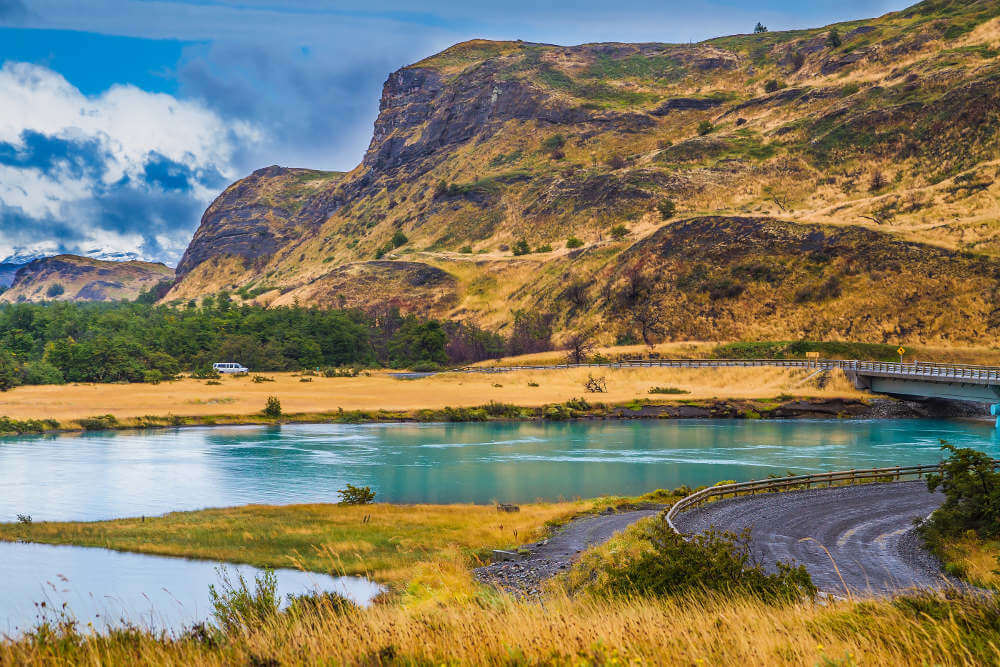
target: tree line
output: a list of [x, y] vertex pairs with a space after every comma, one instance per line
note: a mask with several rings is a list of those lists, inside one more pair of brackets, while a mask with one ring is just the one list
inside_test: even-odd
[[518, 311], [504, 336], [469, 323], [425, 318], [404, 314], [395, 308], [363, 310], [323, 310], [296, 306], [273, 308], [235, 304], [229, 299], [209, 298], [181, 309], [138, 302], [10, 304], [0, 307], [0, 390], [23, 384], [56, 384], [66, 382], [136, 382], [175, 378], [179, 373], [206, 370], [215, 362], [237, 361], [255, 371], [284, 371], [349, 366], [411, 368], [432, 368], [551, 349], [552, 316]]

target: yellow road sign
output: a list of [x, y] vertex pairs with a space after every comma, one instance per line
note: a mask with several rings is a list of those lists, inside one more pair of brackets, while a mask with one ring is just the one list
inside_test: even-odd
[[905, 354], [905, 350], [902, 346], [898, 348], [897, 353], [902, 356], [903, 355]]

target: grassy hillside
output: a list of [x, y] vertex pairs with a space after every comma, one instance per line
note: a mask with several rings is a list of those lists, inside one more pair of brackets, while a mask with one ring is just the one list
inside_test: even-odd
[[99, 260], [75, 255], [61, 255], [36, 260], [19, 268], [9, 288], [0, 295], [0, 302], [9, 303], [51, 301], [105, 301], [134, 300], [141, 292], [153, 290], [159, 283], [172, 281], [174, 277], [174, 271], [163, 264], [137, 261], [120, 262]]
[[518, 308], [552, 313], [559, 331], [597, 325], [606, 341], [738, 337], [863, 339], [872, 342], [994, 342], [1000, 322], [993, 309], [1000, 272], [999, 204], [1000, 7], [993, 1], [923, 1], [902, 12], [810, 30], [724, 37], [697, 44], [591, 44], [567, 47], [516, 42], [468, 41], [394, 73], [386, 83], [372, 143], [362, 163], [347, 175], [270, 167], [233, 186], [207, 211], [166, 303], [226, 289], [264, 303], [386, 307], [467, 319], [501, 329]]

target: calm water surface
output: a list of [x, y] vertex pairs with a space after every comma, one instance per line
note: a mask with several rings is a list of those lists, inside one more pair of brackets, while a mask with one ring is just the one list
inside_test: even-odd
[[169, 511], [257, 503], [276, 504], [337, 501], [336, 491], [347, 483], [372, 486], [380, 501], [411, 503], [485, 502], [588, 497], [604, 494], [637, 494], [659, 488], [761, 478], [768, 474], [929, 463], [940, 459], [939, 439], [1000, 455], [1000, 443], [991, 424], [936, 420], [799, 420], [777, 421], [729, 420], [639, 420], [609, 422], [361, 425], [291, 425], [276, 427], [214, 427], [0, 439], [0, 521], [13, 521], [19, 512], [40, 520], [90, 520], [165, 513]]
[[[43, 619], [58, 620], [63, 609], [78, 621], [84, 630], [89, 622], [95, 630], [120, 625], [123, 620], [144, 628], [178, 631], [195, 623], [209, 620], [211, 613], [209, 586], [220, 584], [216, 563], [115, 552], [102, 549], [0, 542], [0, 592], [0, 635], [16, 636]], [[283, 569], [276, 571], [279, 594], [284, 600], [289, 593], [299, 594], [312, 590], [322, 590], [340, 593], [360, 604], [368, 604], [382, 589], [376, 584], [360, 577], [332, 577], [314, 573]], [[233, 583], [241, 573], [252, 589], [257, 570], [248, 566], [226, 565]]]

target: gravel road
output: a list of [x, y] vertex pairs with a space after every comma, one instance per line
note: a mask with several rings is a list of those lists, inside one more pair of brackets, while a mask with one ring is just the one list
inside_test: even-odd
[[543, 541], [522, 546], [521, 549], [529, 551], [530, 555], [509, 561], [500, 561], [475, 570], [476, 576], [481, 580], [518, 594], [537, 595], [542, 581], [568, 568], [581, 552], [591, 546], [605, 542], [615, 534], [643, 518], [662, 513], [663, 507], [650, 508], [588, 516], [573, 520]]
[[701, 532], [710, 526], [738, 532], [747, 526], [751, 526], [754, 552], [765, 564], [792, 560], [805, 565], [820, 590], [837, 595], [845, 595], [845, 585], [856, 595], [881, 595], [916, 587], [924, 588], [939, 587], [947, 583], [935, 559], [922, 548], [913, 527], [913, 520], [924, 518], [941, 504], [943, 495], [928, 493], [925, 482], [914, 481], [819, 489], [727, 499], [681, 513], [675, 523], [682, 532]]

